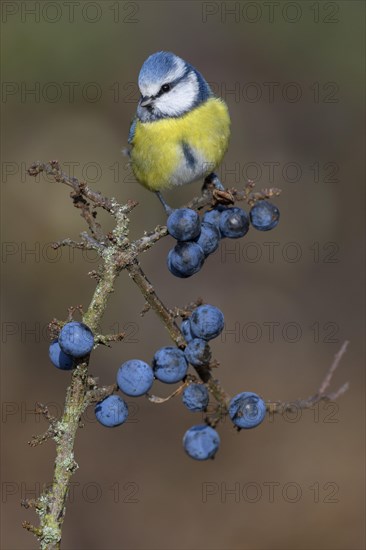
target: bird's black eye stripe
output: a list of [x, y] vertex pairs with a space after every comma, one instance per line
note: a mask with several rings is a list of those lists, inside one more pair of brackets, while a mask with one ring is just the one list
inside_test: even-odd
[[183, 80], [183, 79], [192, 71], [188, 68], [183, 75], [176, 79], [168, 83], [162, 85], [159, 91], [154, 97], [157, 98], [171, 90], [173, 88]]
[[163, 94], [167, 92], [172, 88], [172, 84], [163, 84], [160, 89], [158, 93], [157, 93], [155, 97], [159, 97]]

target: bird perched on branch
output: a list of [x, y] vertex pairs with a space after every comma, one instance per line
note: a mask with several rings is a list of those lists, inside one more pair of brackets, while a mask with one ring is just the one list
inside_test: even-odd
[[171, 211], [159, 191], [195, 181], [204, 177], [206, 182], [212, 182], [217, 189], [224, 189], [214, 171], [221, 162], [227, 149], [230, 133], [230, 118], [226, 104], [222, 99], [215, 97], [208, 84], [200, 73], [191, 65], [173, 53], [160, 51], [148, 57], [141, 68], [138, 79], [138, 84], [141, 95], [134, 120], [131, 124], [128, 141], [130, 145], [129, 153], [132, 170], [137, 180], [148, 189], [157, 193], [167, 212]]

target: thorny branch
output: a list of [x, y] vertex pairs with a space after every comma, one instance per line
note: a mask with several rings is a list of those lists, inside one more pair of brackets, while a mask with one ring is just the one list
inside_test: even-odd
[[323, 381], [315, 394], [305, 399], [300, 399], [290, 402], [283, 402], [279, 401], [273, 402], [267, 402], [267, 410], [270, 414], [277, 413], [283, 414], [287, 412], [295, 412], [300, 409], [307, 409], [311, 408], [318, 403], [322, 401], [335, 401], [349, 389], [349, 384], [348, 382], [342, 385], [337, 391], [330, 393], [326, 393], [326, 391], [329, 386], [333, 376], [343, 356], [346, 352], [349, 342], [345, 340], [340, 349], [336, 354], [333, 362], [330, 366]]
[[[95, 333], [96, 346], [123, 339], [123, 333], [114, 335], [103, 335], [98, 332], [110, 296], [114, 291], [114, 283], [122, 270], [126, 269], [132, 281], [136, 284], [146, 301], [142, 314], [152, 309], [161, 320], [173, 341], [180, 348], [185, 348], [185, 341], [176, 322], [177, 317], [185, 318], [202, 301], [198, 300], [182, 309], [176, 307], [170, 311], [160, 299], [140, 266], [138, 256], [151, 248], [154, 244], [167, 235], [166, 226], [158, 226], [135, 241], [129, 241], [129, 214], [138, 203], [131, 200], [121, 206], [115, 198], [108, 198], [90, 188], [87, 184], [67, 175], [61, 168], [57, 160], [47, 163], [35, 162], [28, 170], [29, 175], [34, 177], [43, 172], [59, 183], [65, 184], [71, 188], [71, 196], [74, 206], [79, 209], [88, 226], [89, 232], [82, 232], [80, 242], [67, 238], [54, 244], [55, 248], [66, 246], [83, 249], [94, 249], [99, 254], [101, 261], [98, 271], [93, 271], [89, 274], [98, 281], [88, 309], [84, 312], [81, 306], [70, 308], [66, 322], [71, 320], [75, 311], [81, 313], [83, 322]], [[52, 438], [56, 444], [56, 455], [52, 485], [35, 500], [23, 501], [23, 506], [36, 508], [41, 523], [38, 528], [25, 521], [22, 526], [39, 538], [41, 549], [56, 550], [60, 548], [66, 501], [71, 477], [78, 467], [74, 459], [74, 443], [82, 414], [89, 405], [99, 401], [116, 391], [116, 385], [100, 387], [97, 380], [88, 374], [88, 363], [81, 359], [76, 365], [68, 388], [62, 417], [58, 420], [52, 417], [45, 406], [38, 404], [36, 412], [43, 415], [50, 424], [45, 434], [33, 437], [29, 443], [34, 446]], [[208, 184], [204, 185], [201, 196], [195, 198], [186, 206], [199, 210], [220, 203], [231, 204], [237, 201], [245, 201], [251, 206], [256, 200], [278, 196], [280, 192], [277, 188], [264, 189], [260, 192], [253, 192], [254, 183], [249, 181], [243, 190], [232, 189], [218, 191]], [[348, 384], [344, 384], [337, 392], [326, 393], [333, 375], [347, 347], [346, 341], [336, 357], [318, 391], [314, 396], [290, 403], [275, 402], [267, 404], [268, 413], [280, 413], [296, 408], [309, 408], [319, 401], [336, 399], [348, 389]], [[218, 365], [214, 360], [208, 367], [196, 368], [197, 376], [206, 384], [217, 403], [216, 409], [205, 421], [214, 426], [226, 415], [229, 397], [212, 373], [212, 369]], [[97, 208], [104, 209], [115, 218], [115, 229], [106, 235], [97, 219]], [[166, 399], [149, 395], [150, 402], [161, 403], [179, 394], [190, 380], [197, 379], [195, 375], [188, 375], [184, 383]], [[55, 338], [64, 322], [53, 319], [50, 324], [50, 333]]]

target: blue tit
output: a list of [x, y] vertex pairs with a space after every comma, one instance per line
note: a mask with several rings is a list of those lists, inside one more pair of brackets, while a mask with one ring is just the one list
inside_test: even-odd
[[227, 106], [223, 100], [216, 97], [203, 77], [194, 67], [173, 53], [161, 51], [149, 56], [141, 68], [138, 79], [138, 84], [141, 95], [134, 120], [131, 124], [128, 141], [130, 145], [129, 153], [132, 170], [138, 182], [150, 190], [157, 192], [165, 207], [166, 205], [159, 192], [172, 187], [189, 183], [202, 178], [213, 182], [218, 189], [224, 189], [214, 172], [221, 162], [228, 147], [230, 132], [230, 119]]

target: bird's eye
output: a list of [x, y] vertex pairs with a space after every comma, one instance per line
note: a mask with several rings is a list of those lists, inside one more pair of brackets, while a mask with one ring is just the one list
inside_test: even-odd
[[171, 87], [170, 88], [170, 84], [164, 84], [163, 86], [162, 84], [161, 91], [163, 92], [167, 92], [169, 91]]

